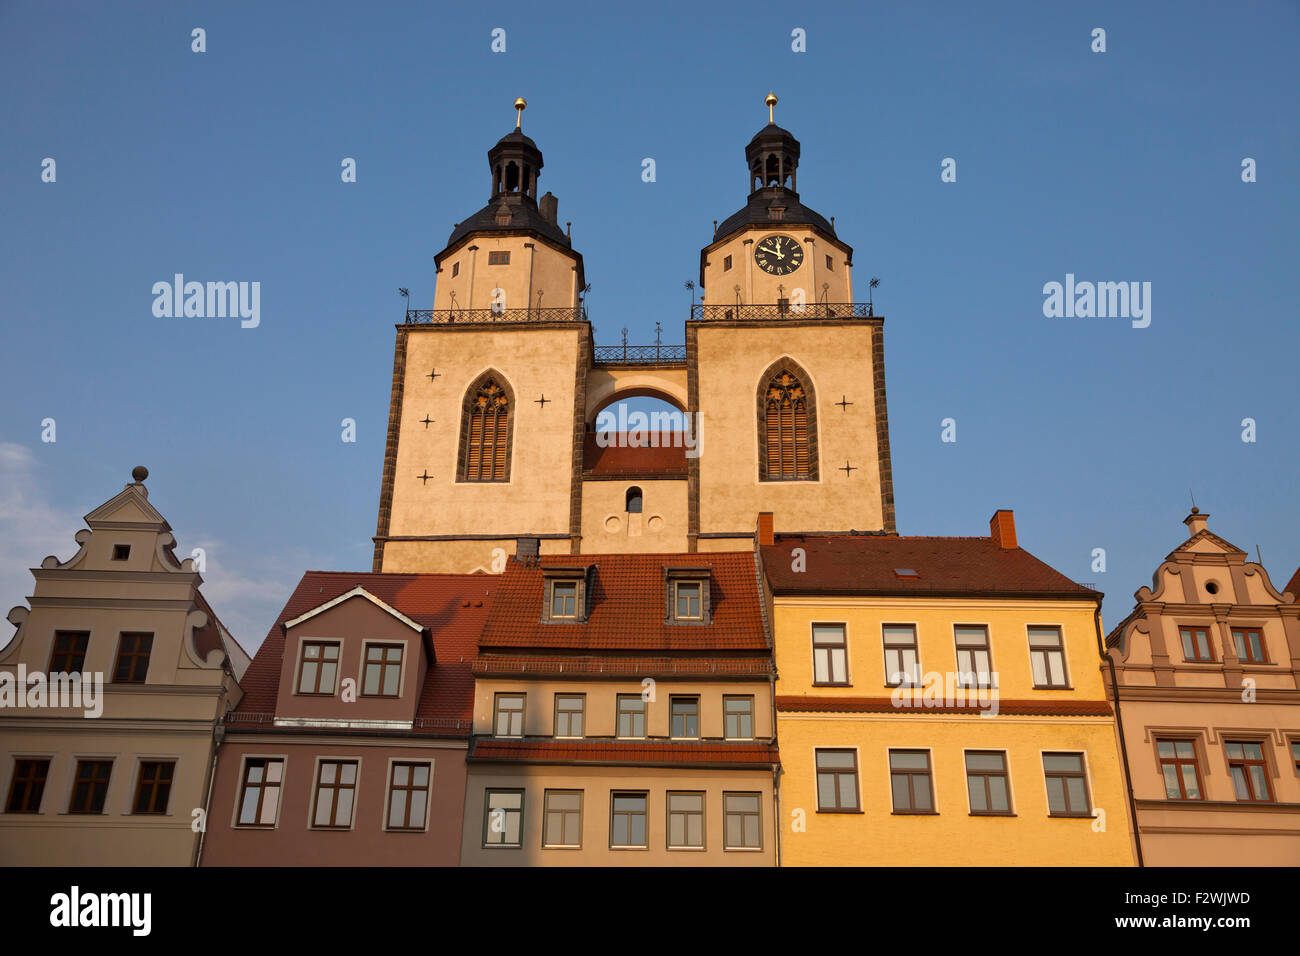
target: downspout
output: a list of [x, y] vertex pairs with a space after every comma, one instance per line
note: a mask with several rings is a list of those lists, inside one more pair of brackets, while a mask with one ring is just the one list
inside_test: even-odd
[[1094, 610], [1094, 620], [1099, 650], [1108, 667], [1110, 677], [1116, 722], [1117, 733], [1119, 738], [1124, 779], [1127, 795], [1129, 812], [1138, 867], [1144, 867], [1144, 863], [1134, 794], [1131, 779], [1131, 773], [1122, 718], [1122, 710], [1120, 706], [1118, 681], [1113, 657], [1106, 651], [1101, 624], [1100, 601]]
[[[207, 774], [203, 812], [203, 826], [199, 832], [192, 865], [196, 868], [200, 866], [208, 820], [208, 814], [211, 807], [211, 796], [215, 779], [215, 773], [221, 739], [224, 737], [224, 713], [221, 713], [222, 705], [227, 699], [226, 677], [233, 676], [228, 670], [223, 676], [222, 692], [217, 701], [217, 712], [211, 737], [211, 759]], [[223, 663], [223, 670], [228, 667], [228, 656]]]

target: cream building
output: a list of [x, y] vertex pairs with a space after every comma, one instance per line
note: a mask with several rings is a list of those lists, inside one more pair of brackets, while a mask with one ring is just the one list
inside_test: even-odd
[[10, 865], [193, 865], [198, 854], [221, 717], [240, 700], [239, 681], [250, 660], [214, 614], [199, 590], [202, 579], [190, 558], [178, 560], [170, 525], [148, 500], [146, 468], [138, 467], [124, 490], [86, 516], [87, 528], [76, 533], [77, 552], [64, 562], [50, 555], [33, 572], [36, 586], [27, 606], [14, 607], [7, 617], [17, 630], [0, 653], [0, 791], [5, 801], [0, 813], [0, 863]]
[[[774, 511], [784, 531], [895, 530], [883, 364], [883, 319], [853, 301], [852, 252], [827, 219], [803, 204], [795, 189], [801, 144], [774, 122], [775, 97], [769, 97], [769, 122], [745, 147], [748, 196], [743, 208], [720, 224], [700, 254], [700, 282], [707, 294], [685, 323], [685, 346], [596, 346], [584, 303], [585, 269], [551, 194], [538, 195], [542, 152], [522, 130], [522, 100], [516, 128], [488, 151], [492, 187], [487, 205], [459, 224], [438, 256], [433, 310], [412, 310], [397, 331], [389, 423], [373, 568], [385, 572], [498, 570], [519, 537], [539, 538], [541, 554], [684, 553], [752, 549], [754, 514]], [[658, 448], [626, 447], [625, 433], [597, 431], [601, 411], [629, 397], [659, 398], [675, 410], [668, 421], [648, 423]]]

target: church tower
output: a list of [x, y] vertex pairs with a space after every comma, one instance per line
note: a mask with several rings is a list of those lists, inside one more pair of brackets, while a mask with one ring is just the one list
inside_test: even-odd
[[[516, 101], [516, 127], [488, 151], [491, 187], [487, 205], [455, 226], [437, 262], [434, 309], [409, 311], [397, 331], [389, 425], [373, 567], [384, 572], [495, 571], [521, 545], [538, 554], [671, 553], [752, 549], [758, 514], [771, 512], [774, 532], [895, 532], [883, 364], [882, 319], [853, 299], [852, 248], [837, 236], [833, 223], [802, 203], [796, 190], [801, 144], [773, 121], [776, 96], [768, 95], [769, 122], [746, 147], [747, 204], [716, 228], [699, 261], [704, 298], [685, 323], [685, 345], [595, 345], [583, 303], [583, 261], [558, 223], [555, 197], [537, 192], [543, 153], [522, 130], [523, 99]], [[635, 397], [659, 398], [673, 410], [664, 421], [605, 428], [601, 413]]]
[[373, 566], [375, 571], [468, 571], [490, 569], [524, 537], [539, 538], [542, 552], [568, 553], [577, 547], [575, 474], [580, 473], [584, 426], [586, 370], [590, 360], [591, 330], [582, 306], [583, 261], [557, 220], [557, 200], [549, 193], [537, 196], [544, 157], [534, 141], [522, 132], [523, 99], [518, 99], [516, 126], [487, 152], [492, 184], [487, 205], [455, 226], [444, 248], [436, 256], [434, 309], [409, 311], [397, 331], [388, 432]]
[[722, 550], [744, 545], [738, 533], [753, 534], [755, 512], [772, 512], [776, 532], [850, 530], [896, 533], [883, 362], [883, 321], [867, 304], [853, 303], [852, 248], [837, 236], [833, 223], [801, 202], [797, 187], [800, 141], [773, 121], [777, 97], [768, 94], [769, 123], [754, 136], [745, 150], [749, 195], [745, 206], [716, 227], [712, 240], [700, 253], [700, 281], [706, 296], [694, 309], [686, 330], [691, 408], [698, 410], [702, 452], [691, 464], [691, 539], [697, 550]]

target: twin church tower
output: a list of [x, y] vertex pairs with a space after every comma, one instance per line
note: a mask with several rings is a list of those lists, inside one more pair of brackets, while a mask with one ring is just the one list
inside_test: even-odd
[[[546, 554], [737, 551], [753, 548], [757, 514], [772, 512], [776, 532], [896, 532], [883, 363], [882, 318], [853, 300], [852, 250], [824, 217], [803, 204], [796, 189], [801, 144], [773, 121], [776, 97], [768, 94], [768, 122], [745, 147], [749, 192], [745, 206], [717, 226], [699, 258], [703, 299], [685, 322], [685, 346], [596, 346], [582, 297], [586, 286], [583, 259], [560, 224], [555, 196], [538, 194], [543, 153], [522, 130], [523, 99], [516, 100], [517, 126], [488, 151], [492, 187], [487, 205], [456, 225], [437, 256], [433, 310], [411, 310], [397, 330], [390, 410], [373, 568], [385, 572], [473, 572], [522, 547]], [[647, 436], [597, 433], [601, 410], [633, 397], [657, 397], [681, 412], [685, 430]]]

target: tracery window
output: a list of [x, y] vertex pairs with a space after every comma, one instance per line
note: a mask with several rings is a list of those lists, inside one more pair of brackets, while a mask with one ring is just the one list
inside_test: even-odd
[[463, 481], [508, 481], [512, 432], [511, 408], [512, 404], [511, 394], [503, 379], [494, 373], [487, 373], [467, 393], [463, 414], [459, 479]]
[[806, 375], [791, 365], [778, 363], [775, 372], [765, 377], [765, 384], [760, 399], [760, 479], [767, 481], [811, 480], [817, 478], [815, 442], [815, 406]]

